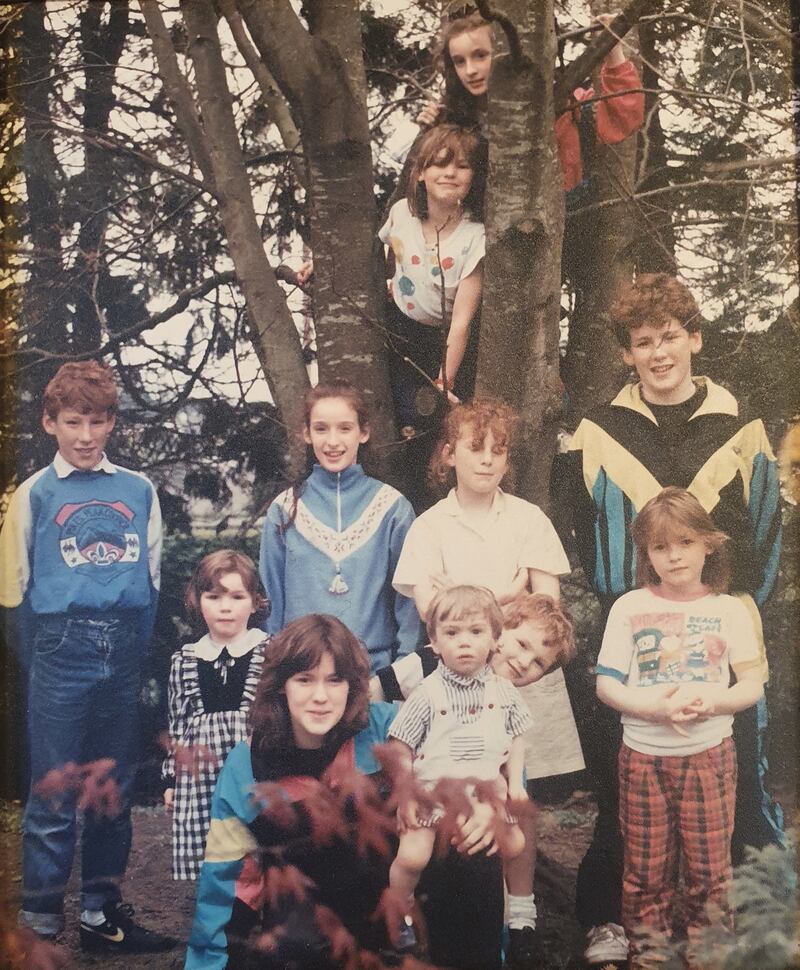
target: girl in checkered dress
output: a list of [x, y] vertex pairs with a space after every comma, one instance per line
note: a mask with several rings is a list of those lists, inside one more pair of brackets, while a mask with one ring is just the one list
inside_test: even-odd
[[597, 665], [597, 693], [601, 700], [622, 713], [623, 741], [619, 757], [620, 819], [624, 848], [622, 916], [629, 942], [630, 970], [652, 966], [652, 948], [669, 942], [672, 935], [672, 910], [680, 868], [684, 871], [689, 967], [703, 966], [703, 955], [692, 948], [699, 927], [712, 916], [733, 930], [728, 898], [737, 770], [732, 735], [733, 714], [754, 705], [763, 693], [758, 633], [744, 602], [723, 592], [727, 587], [726, 536], [717, 530], [698, 499], [682, 488], [670, 487], [645, 504], [631, 528], [637, 555], [637, 578], [642, 588], [624, 594], [611, 609]]
[[172, 657], [168, 696], [170, 749], [162, 767], [165, 806], [173, 813], [173, 879], [196, 879], [202, 862], [210, 818], [210, 804], [219, 769], [233, 747], [248, 736], [248, 716], [262, 668], [265, 645], [270, 638], [258, 627], [249, 628], [249, 622], [264, 618], [269, 606], [254, 563], [247, 555], [231, 550], [220, 550], [205, 557], [196, 568], [186, 591], [186, 608], [193, 623], [208, 630], [199, 641], [182, 646]]

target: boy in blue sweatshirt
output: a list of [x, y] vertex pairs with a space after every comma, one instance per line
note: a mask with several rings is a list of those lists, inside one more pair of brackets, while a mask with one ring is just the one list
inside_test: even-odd
[[63, 365], [45, 389], [43, 427], [57, 442], [55, 461], [23, 482], [12, 495], [0, 536], [0, 560], [5, 565], [0, 587], [0, 605], [9, 609], [23, 608], [34, 616], [30, 643], [19, 645], [30, 654], [28, 721], [32, 785], [23, 820], [23, 895], [20, 922], [44, 938], [55, 938], [64, 928], [63, 902], [74, 856], [78, 792], [60, 784], [55, 773], [69, 764], [80, 766], [110, 758], [119, 804], [90, 799], [84, 810], [80, 942], [85, 949], [127, 952], [152, 952], [167, 949], [176, 942], [136, 925], [131, 907], [121, 902], [119, 884], [124, 873], [131, 844], [130, 790], [135, 770], [137, 707], [143, 661], [152, 630], [158, 594], [161, 547], [161, 516], [155, 489], [147, 477], [111, 464], [103, 450], [115, 423], [118, 390], [110, 371], [95, 360]]

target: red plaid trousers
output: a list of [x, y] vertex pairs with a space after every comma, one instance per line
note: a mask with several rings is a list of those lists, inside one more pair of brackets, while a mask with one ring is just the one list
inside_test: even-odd
[[624, 926], [630, 941], [630, 970], [647, 967], [646, 942], [636, 932], [644, 927], [665, 940], [672, 936], [672, 909], [678, 881], [679, 860], [682, 855], [689, 934], [705, 922], [704, 909], [708, 901], [718, 905], [723, 922], [733, 928], [727, 890], [731, 879], [731, 841], [734, 817], [736, 781], [736, 756], [732, 738], [726, 738], [720, 745], [689, 756], [658, 756], [640, 753], [623, 744], [619, 753], [620, 821], [624, 850], [622, 914]]

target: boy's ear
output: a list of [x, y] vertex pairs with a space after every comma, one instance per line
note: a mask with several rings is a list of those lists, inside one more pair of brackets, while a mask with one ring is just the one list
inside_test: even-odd
[[442, 451], [442, 457], [445, 463], [450, 467], [455, 467], [454, 448], [449, 444], [444, 444]]
[[688, 332], [690, 351], [693, 355], [699, 352], [702, 348], [702, 334], [699, 330]]
[[56, 433], [56, 424], [55, 419], [50, 416], [47, 412], [43, 412], [42, 417], [42, 426], [46, 433], [54, 436]]
[[629, 367], [634, 367], [634, 360], [633, 356], [629, 347], [625, 347], [621, 349], [624, 363]]
[[360, 444], [364, 444], [368, 441], [370, 437], [371, 431], [370, 427], [368, 423], [364, 423], [360, 430], [359, 441]]

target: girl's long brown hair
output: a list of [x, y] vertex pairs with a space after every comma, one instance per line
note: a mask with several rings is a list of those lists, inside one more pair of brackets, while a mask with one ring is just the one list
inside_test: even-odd
[[441, 29], [434, 54], [444, 80], [445, 121], [467, 127], [476, 126], [479, 122], [481, 106], [486, 103], [486, 95], [476, 96], [471, 94], [464, 86], [458, 77], [449, 50], [450, 41], [464, 33], [471, 32], [482, 27], [487, 27], [491, 30], [491, 24], [485, 20], [477, 10], [473, 9], [460, 16], [451, 14], [444, 22]]
[[269, 644], [250, 716], [253, 733], [252, 749], [262, 758], [281, 757], [296, 747], [286, 700], [285, 684], [295, 674], [316, 668], [326, 653], [331, 654], [337, 674], [348, 682], [349, 689], [345, 711], [339, 723], [332, 728], [325, 739], [325, 747], [337, 747], [364, 728], [368, 721], [368, 698], [369, 664], [365, 647], [340, 620], [328, 614], [309, 614], [288, 624]]

